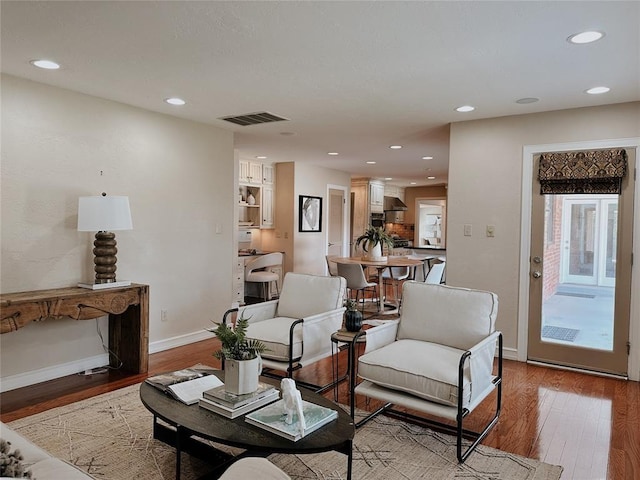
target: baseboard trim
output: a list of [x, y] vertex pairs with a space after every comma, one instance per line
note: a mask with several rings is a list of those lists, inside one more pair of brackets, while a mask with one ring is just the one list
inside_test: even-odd
[[149, 344], [149, 353], [151, 354], [190, 344], [193, 343], [214, 338], [213, 334], [207, 331], [199, 331], [187, 334], [169, 338], [154, 342]]
[[0, 381], [0, 393], [32, 385], [85, 371], [86, 370], [105, 366], [109, 364], [109, 357], [106, 353], [66, 363], [1, 378]]
[[518, 352], [516, 348], [511, 348], [503, 347], [503, 359], [511, 360], [515, 361], [519, 361], [518, 358]]

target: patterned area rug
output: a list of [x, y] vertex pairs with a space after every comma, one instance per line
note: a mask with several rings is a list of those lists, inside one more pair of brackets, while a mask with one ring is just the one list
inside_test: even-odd
[[[152, 417], [139, 400], [139, 385], [134, 385], [120, 390], [28, 417], [9, 423], [12, 428], [52, 454], [78, 466], [98, 479], [119, 480], [139, 479], [143, 480], [172, 479], [175, 474], [175, 450], [152, 438]], [[379, 416], [357, 431], [354, 443], [353, 478], [372, 480], [417, 479], [540, 480], [556, 480], [560, 478], [562, 468], [504, 452], [481, 445], [465, 464], [459, 465], [455, 456], [455, 438], [383, 416]], [[320, 454], [298, 455], [273, 454], [268, 458], [295, 479], [346, 479], [346, 457], [340, 453], [329, 452]], [[207, 473], [211, 469], [201, 461], [183, 455], [182, 479], [191, 480]], [[239, 453], [237, 449], [219, 446], [228, 453]]]

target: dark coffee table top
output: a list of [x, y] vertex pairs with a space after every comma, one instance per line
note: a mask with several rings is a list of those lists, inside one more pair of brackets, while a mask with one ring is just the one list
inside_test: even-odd
[[[203, 408], [196, 404], [187, 406], [143, 381], [140, 388], [140, 398], [145, 407], [155, 415], [169, 424], [174, 426], [178, 425], [189, 432], [200, 437], [228, 445], [256, 451], [287, 453], [311, 453], [335, 450], [345, 453], [346, 449], [352, 449], [350, 444], [355, 434], [355, 428], [352, 418], [337, 404], [322, 396], [304, 388], [299, 388], [303, 399], [316, 404], [334, 409], [338, 412], [338, 418], [296, 442], [291, 441], [246, 422], [243, 415], [232, 420]], [[279, 387], [279, 381], [261, 376], [260, 381]], [[224, 380], [224, 371], [213, 371], [215, 375]]]

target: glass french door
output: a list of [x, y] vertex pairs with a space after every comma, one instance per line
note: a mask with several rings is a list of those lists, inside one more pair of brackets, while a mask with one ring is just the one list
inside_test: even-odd
[[560, 252], [562, 265], [561, 274], [561, 283], [570, 283], [582, 285], [607, 286], [615, 287], [615, 270], [616, 258], [618, 201], [617, 196], [564, 196], [558, 195], [562, 200], [562, 248]]
[[[630, 314], [634, 179], [632, 174], [623, 178], [622, 195], [540, 195], [540, 183], [535, 178], [532, 187], [532, 211], [529, 298], [529, 326], [527, 350], [529, 359], [552, 364], [623, 375], [627, 373]], [[633, 172], [636, 151], [628, 151], [629, 171]]]

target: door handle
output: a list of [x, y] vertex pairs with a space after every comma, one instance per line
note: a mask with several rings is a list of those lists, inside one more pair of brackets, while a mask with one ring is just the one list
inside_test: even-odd
[[336, 244], [329, 242], [328, 245], [328, 247], [330, 247]]
[[536, 271], [532, 272], [532, 274], [533, 278], [537, 278], [536, 279], [541, 277], [542, 275], [541, 271]]

